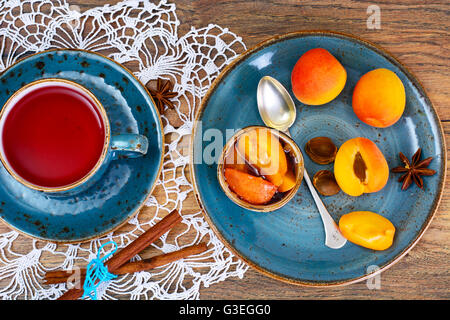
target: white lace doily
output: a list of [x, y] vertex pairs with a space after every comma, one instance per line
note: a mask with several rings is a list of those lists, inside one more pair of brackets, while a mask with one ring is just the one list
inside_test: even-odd
[[183, 211], [183, 202], [189, 197], [193, 198], [193, 189], [185, 175], [189, 159], [187, 147], [195, 110], [209, 87], [222, 68], [246, 48], [241, 39], [227, 29], [213, 24], [199, 29], [193, 27], [184, 35], [178, 36], [178, 22], [175, 5], [164, 1], [155, 4], [148, 1], [124, 1], [112, 6], [107, 5], [80, 13], [77, 6], [71, 6], [63, 0], [56, 1], [44, 0], [2, 0], [0, 4], [0, 72], [18, 59], [32, 53], [52, 48], [79, 48], [99, 52], [127, 66], [144, 83], [159, 77], [172, 80], [175, 84], [173, 89], [180, 94], [174, 100], [176, 107], [170, 117], [162, 116], [166, 141], [166, 156], [163, 169], [155, 191], [147, 203], [146, 218], [142, 213], [130, 220], [126, 227], [103, 238], [83, 244], [57, 245], [27, 238], [12, 230], [0, 235], [0, 298], [5, 299], [55, 299], [67, 290], [64, 284], [50, 286], [41, 284], [46, 271], [83, 266], [94, 257], [100, 245], [108, 240], [114, 240], [122, 248], [159, 220], [166, 213], [177, 207], [183, 214], [183, 227], [177, 228], [178, 234], [164, 237], [153, 245], [152, 254], [169, 252], [203, 241], [208, 242], [210, 249], [203, 254], [176, 262], [154, 270], [120, 277], [102, 286], [97, 296], [102, 299], [122, 298], [127, 299], [200, 299], [199, 289], [233, 276], [243, 276], [248, 267], [229, 252], [211, 231], [198, 208]]

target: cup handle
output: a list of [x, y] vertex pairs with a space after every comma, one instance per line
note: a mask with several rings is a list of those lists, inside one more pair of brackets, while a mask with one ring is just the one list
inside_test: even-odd
[[137, 158], [146, 154], [148, 149], [148, 140], [146, 136], [135, 134], [123, 134], [119, 135], [111, 136], [111, 148], [113, 156], [113, 160], [117, 159], [130, 158]]

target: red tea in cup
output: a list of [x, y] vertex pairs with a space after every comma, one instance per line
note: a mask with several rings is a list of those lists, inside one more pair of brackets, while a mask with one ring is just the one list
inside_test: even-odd
[[81, 180], [94, 171], [102, 156], [108, 131], [103, 109], [93, 95], [83, 87], [70, 81], [53, 79], [46, 79], [29, 85], [19, 90], [7, 103], [3, 108], [0, 120], [0, 127], [1, 141], [0, 154], [5, 165], [14, 176], [32, 185], [45, 188], [57, 188], [71, 185]]

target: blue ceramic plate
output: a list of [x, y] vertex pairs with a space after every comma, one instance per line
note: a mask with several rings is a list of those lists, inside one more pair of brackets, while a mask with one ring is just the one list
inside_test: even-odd
[[[264, 125], [257, 110], [256, 93], [257, 85], [261, 77], [268, 75], [277, 79], [292, 93], [290, 79], [291, 72], [296, 62], [303, 53], [312, 48], [321, 47], [331, 52], [346, 68], [348, 77], [344, 90], [334, 101], [322, 106], [306, 106], [295, 100], [298, 109], [296, 122], [290, 130], [293, 138], [303, 151], [306, 141], [318, 136], [329, 136], [339, 146], [348, 139], [361, 136], [368, 138], [375, 142], [385, 156], [390, 168], [401, 165], [398, 154], [401, 150], [409, 159], [419, 146], [423, 149], [422, 157], [433, 156], [430, 167], [438, 172], [435, 176], [424, 178], [425, 187], [422, 191], [414, 185], [402, 192], [397, 181], [398, 175], [390, 173], [389, 183], [378, 193], [352, 197], [341, 192], [335, 196], [322, 198], [330, 213], [337, 223], [342, 215], [352, 211], [367, 210], [377, 212], [390, 220], [397, 229], [393, 245], [385, 251], [374, 251], [349, 243], [337, 251], [324, 246], [324, 233], [321, 220], [312, 198], [304, 182], [294, 198], [284, 208], [268, 213], [257, 213], [241, 208], [226, 197], [219, 185], [216, 175], [216, 164], [197, 163], [192, 165], [193, 178], [198, 199], [208, 221], [219, 237], [234, 253], [256, 269], [272, 277], [292, 283], [308, 285], [336, 285], [359, 281], [375, 270], [382, 271], [400, 259], [420, 238], [432, 219], [441, 198], [445, 176], [446, 160], [445, 142], [439, 119], [429, 99], [421, 86], [411, 73], [393, 57], [375, 45], [348, 35], [320, 31], [293, 33], [271, 39], [244, 53], [222, 72], [205, 97], [197, 114], [192, 155], [194, 159], [201, 159], [202, 150], [211, 143], [208, 139], [202, 139], [201, 134], [213, 127], [225, 134], [225, 129], [238, 129], [251, 125]], [[406, 108], [402, 118], [393, 126], [383, 129], [374, 128], [363, 123], [355, 116], [351, 107], [352, 91], [359, 78], [368, 71], [382, 67], [394, 71], [404, 83], [407, 99]], [[312, 162], [308, 156], [304, 156], [306, 167], [311, 176], [316, 172], [323, 169], [333, 170], [333, 165], [319, 165]]]
[[78, 242], [91, 239], [107, 233], [123, 224], [141, 208], [152, 191], [161, 169], [163, 157], [163, 139], [162, 126], [159, 114], [152, 99], [143, 85], [130, 72], [114, 61], [95, 53], [77, 50], [51, 50], [30, 56], [18, 62], [0, 74], [0, 107], [16, 91], [26, 84], [39, 79], [50, 78], [63, 78], [79, 83], [88, 89], [100, 100], [109, 117], [112, 135], [124, 133], [137, 133], [147, 136], [149, 141], [149, 151], [146, 156], [135, 159], [125, 159], [113, 161], [101, 179], [85, 191], [74, 196], [52, 196], [27, 188], [13, 179], [0, 164], [0, 217], [13, 228], [33, 237], [56, 242]]

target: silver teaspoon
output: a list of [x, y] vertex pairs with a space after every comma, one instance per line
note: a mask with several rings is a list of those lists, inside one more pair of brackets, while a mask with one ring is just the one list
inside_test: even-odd
[[[257, 102], [260, 115], [263, 121], [267, 126], [283, 132], [290, 136], [289, 130], [296, 118], [296, 107], [290, 95], [280, 82], [269, 76], [264, 76], [259, 82], [257, 90]], [[325, 245], [334, 249], [338, 249], [345, 245], [347, 240], [341, 234], [337, 225], [327, 210], [314, 187], [305, 168], [304, 169], [304, 178], [318, 209], [325, 229]]]

